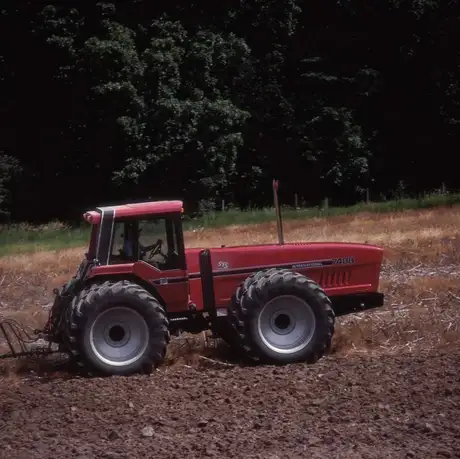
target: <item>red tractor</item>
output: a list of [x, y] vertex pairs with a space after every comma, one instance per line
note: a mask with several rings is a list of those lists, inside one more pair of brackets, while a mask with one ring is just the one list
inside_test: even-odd
[[195, 334], [209, 329], [249, 359], [268, 363], [315, 362], [330, 349], [336, 316], [383, 305], [383, 294], [378, 292], [379, 278], [383, 254], [382, 248], [365, 244], [339, 243], [287, 243], [211, 248], [185, 248], [182, 225], [182, 201], [140, 203], [98, 208], [83, 215], [92, 228], [88, 250], [74, 278], [55, 292], [56, 296], [45, 331], [47, 340], [71, 355], [81, 368], [93, 373], [119, 375], [149, 372], [163, 362], [171, 334], [183, 331]]

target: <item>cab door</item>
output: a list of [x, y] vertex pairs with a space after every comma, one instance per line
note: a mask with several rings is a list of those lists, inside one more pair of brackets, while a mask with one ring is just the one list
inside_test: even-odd
[[[173, 214], [149, 216], [140, 220], [126, 219], [116, 222], [114, 242], [112, 250], [113, 259], [123, 257], [128, 259], [124, 263], [132, 262], [132, 273], [153, 285], [166, 304], [168, 312], [178, 312], [187, 310], [189, 295], [189, 291], [181, 223], [179, 218]], [[135, 230], [131, 232], [133, 252], [127, 255], [124, 249], [126, 242], [125, 234], [129, 227], [132, 231], [133, 225]]]

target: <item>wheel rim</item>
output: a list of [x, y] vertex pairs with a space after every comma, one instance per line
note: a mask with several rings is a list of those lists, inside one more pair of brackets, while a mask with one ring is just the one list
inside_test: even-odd
[[129, 365], [140, 359], [147, 348], [149, 341], [149, 332], [147, 324], [141, 315], [132, 309], [127, 307], [115, 307], [105, 311], [96, 318], [91, 327], [90, 332], [90, 342], [91, 348], [97, 358], [106, 364], [114, 366], [124, 366]]
[[257, 324], [257, 330], [260, 338], [265, 345], [271, 350], [278, 353], [287, 354], [293, 354], [303, 349], [309, 344], [313, 337], [316, 326], [316, 319], [313, 311], [307, 302], [297, 296], [289, 295], [283, 295], [275, 298], [266, 303], [259, 314]]

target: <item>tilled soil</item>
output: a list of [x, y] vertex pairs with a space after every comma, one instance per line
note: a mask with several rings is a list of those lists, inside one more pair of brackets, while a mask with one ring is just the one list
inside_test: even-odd
[[[0, 459], [97, 458], [107, 459], [136, 458], [289, 458], [417, 458], [460, 457], [460, 348], [460, 341], [430, 339], [429, 330], [406, 319], [411, 326], [406, 330], [402, 325], [389, 327], [390, 322], [403, 323], [395, 311], [415, 302], [412, 297], [404, 298], [399, 292], [388, 291], [386, 307], [374, 313], [374, 326], [360, 329], [365, 342], [376, 333], [372, 349], [347, 356], [332, 355], [313, 365], [290, 365], [285, 367], [228, 365], [203, 358], [178, 360], [173, 367], [163, 367], [148, 377], [82, 379], [59, 373], [47, 379], [25, 375], [0, 376]], [[449, 266], [434, 267], [416, 266], [406, 270], [385, 269], [382, 278], [400, 286], [414, 278], [458, 277], [457, 270]], [[452, 330], [458, 325], [458, 315], [449, 312], [454, 307], [436, 293], [425, 291], [417, 301], [418, 310], [424, 305], [436, 312], [438, 323]], [[18, 319], [37, 326], [46, 319], [44, 294], [38, 291], [34, 316], [11, 302], [0, 305], [1, 312], [15, 312]], [[387, 346], [379, 346], [378, 333], [409, 335], [398, 341], [394, 335]], [[409, 341], [417, 341], [420, 345], [416, 351], [397, 355], [398, 349], [411, 349]], [[449, 348], [433, 348], [448, 341], [457, 343]], [[349, 324], [344, 330], [350, 333], [357, 328]], [[345, 324], [355, 319], [351, 316], [340, 320]], [[392, 345], [400, 343], [391, 355]], [[372, 322], [371, 313], [364, 315]], [[351, 337], [351, 343], [361, 341]]]
[[314, 365], [295, 364], [283, 367], [261, 366], [256, 367], [230, 366], [213, 367], [180, 365], [159, 369], [152, 376], [118, 377], [91, 379], [56, 377], [47, 380], [31, 377], [23, 379], [4, 379], [0, 387], [0, 457], [11, 459], [84, 458], [128, 459], [135, 458], [301, 458], [417, 458], [460, 457], [460, 346], [451, 349], [427, 351], [402, 355], [356, 355], [347, 357], [329, 356]]

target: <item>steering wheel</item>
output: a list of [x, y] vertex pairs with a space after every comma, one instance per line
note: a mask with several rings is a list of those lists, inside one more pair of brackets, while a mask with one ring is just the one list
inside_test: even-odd
[[158, 239], [156, 243], [151, 245], [152, 246], [147, 246], [142, 248], [143, 256], [147, 254], [150, 250], [150, 252], [147, 258], [149, 260], [150, 260], [156, 255], [158, 254], [162, 256], [166, 261], [167, 257], [167, 256], [161, 252], [161, 250], [163, 242], [161, 239]]

